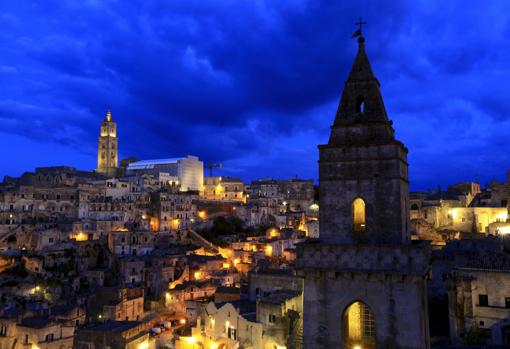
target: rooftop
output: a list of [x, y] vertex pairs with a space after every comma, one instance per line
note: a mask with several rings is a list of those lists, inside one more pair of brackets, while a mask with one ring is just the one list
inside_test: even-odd
[[457, 201], [459, 200], [459, 196], [463, 195], [462, 193], [455, 191], [442, 191], [434, 193], [428, 196], [425, 200], [431, 201], [442, 200], [446, 200]]
[[224, 258], [220, 255], [211, 256], [207, 255], [200, 255], [192, 254], [187, 256], [188, 262], [191, 264], [203, 263], [207, 263], [209, 261], [217, 261], [224, 260]]
[[295, 276], [294, 270], [292, 269], [271, 269], [268, 268], [264, 269], [260, 269], [256, 271], [250, 272], [253, 274], [262, 275], [266, 275], [285, 276]]
[[87, 329], [89, 330], [99, 332], [123, 332], [138, 326], [141, 322], [133, 321], [118, 321], [108, 320], [100, 324], [91, 327]]
[[212, 280], [197, 281], [199, 280], [188, 280], [190, 281], [185, 281], [181, 284], [176, 285], [174, 289], [172, 289], [177, 291], [181, 290], [185, 290], [189, 287], [196, 287], [200, 288], [209, 286], [214, 285], [211, 281]]
[[179, 157], [177, 158], [156, 159], [148, 160], [144, 160], [133, 162], [128, 165], [127, 170], [153, 169], [155, 166], [160, 165], [167, 165], [176, 163], [180, 160], [184, 159], [184, 157]]
[[217, 288], [216, 293], [216, 294], [220, 293], [227, 294], [240, 294], [241, 290], [240, 288], [234, 287], [229, 287], [221, 286]]
[[273, 292], [266, 296], [262, 297], [261, 296], [261, 301], [264, 302], [275, 304], [281, 304], [287, 300], [297, 297], [301, 295], [301, 292], [297, 291], [285, 290], [279, 290], [274, 292]]
[[239, 301], [235, 301], [225, 302], [215, 303], [216, 307], [219, 309], [228, 303], [232, 304], [233, 307], [239, 311], [239, 314], [246, 318], [248, 316], [252, 314], [256, 314], [256, 302], [247, 300], [237, 300]]
[[505, 253], [495, 253], [493, 254], [487, 254], [483, 255], [478, 258], [471, 259], [463, 266], [459, 269], [475, 269], [489, 271], [499, 271], [510, 272], [510, 256]]
[[35, 316], [31, 317], [28, 317], [23, 319], [21, 323], [21, 326], [31, 328], [37, 328], [35, 329], [43, 328], [49, 325], [51, 322], [48, 316]]

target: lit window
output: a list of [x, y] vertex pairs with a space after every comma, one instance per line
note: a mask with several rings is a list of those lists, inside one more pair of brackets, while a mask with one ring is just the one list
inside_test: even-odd
[[364, 200], [360, 198], [357, 198], [353, 201], [352, 206], [352, 210], [353, 228], [354, 232], [359, 233], [365, 232], [366, 228], [366, 206]]
[[365, 349], [371, 349], [375, 348], [375, 322], [374, 317], [369, 307], [365, 304], [361, 302], [355, 302], [346, 309], [344, 315], [344, 330], [346, 342], [348, 348], [354, 348], [359, 347]]

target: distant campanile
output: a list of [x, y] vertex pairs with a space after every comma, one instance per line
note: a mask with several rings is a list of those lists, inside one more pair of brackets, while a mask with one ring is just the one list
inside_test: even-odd
[[97, 172], [112, 177], [116, 175], [118, 164], [118, 142], [116, 124], [112, 118], [111, 112], [109, 109], [101, 125], [100, 134], [98, 141], [98, 159]]

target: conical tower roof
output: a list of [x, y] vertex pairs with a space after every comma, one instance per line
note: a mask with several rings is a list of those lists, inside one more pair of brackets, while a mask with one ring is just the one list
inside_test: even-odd
[[380, 85], [372, 70], [368, 57], [365, 51], [365, 41], [364, 37], [358, 37], [358, 51], [351, 70], [345, 85], [337, 111], [329, 143], [339, 145], [344, 144], [367, 144], [370, 142], [376, 144], [383, 142], [391, 142], [394, 138], [394, 133], [391, 122], [388, 118], [382, 97], [380, 91]]
[[352, 82], [357, 81], [377, 80], [374, 75], [369, 61], [367, 55], [365, 51], [365, 37], [358, 37], [358, 52], [354, 61], [348, 80]]

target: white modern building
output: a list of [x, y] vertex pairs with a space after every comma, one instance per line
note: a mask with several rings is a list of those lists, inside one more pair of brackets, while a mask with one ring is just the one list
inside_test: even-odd
[[158, 176], [163, 173], [168, 174], [169, 177], [175, 177], [180, 185], [182, 191], [200, 191], [203, 189], [204, 177], [204, 168], [203, 163], [198, 157], [189, 155], [186, 157], [149, 160], [143, 160], [131, 163], [127, 166], [127, 173], [136, 174], [144, 173]]

